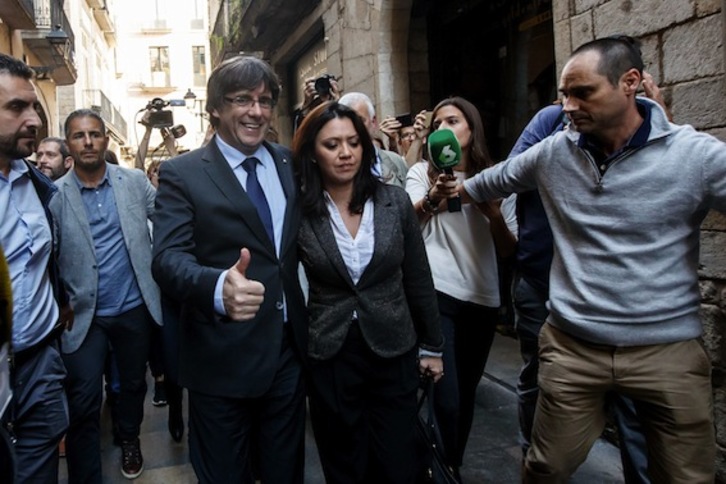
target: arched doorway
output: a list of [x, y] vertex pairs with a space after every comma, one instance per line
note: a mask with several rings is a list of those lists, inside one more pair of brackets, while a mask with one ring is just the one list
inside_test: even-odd
[[489, 146], [495, 159], [503, 159], [530, 118], [540, 107], [553, 101], [556, 96], [554, 41], [550, 0], [415, 0], [412, 12], [425, 12], [427, 22], [428, 54], [431, 100], [432, 104], [450, 95], [461, 95], [478, 106], [484, 120]]

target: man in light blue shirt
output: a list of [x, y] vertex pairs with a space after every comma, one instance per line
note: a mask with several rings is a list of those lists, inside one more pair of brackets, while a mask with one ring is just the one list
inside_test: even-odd
[[[13, 396], [10, 406], [2, 417], [2, 424], [15, 440], [16, 467], [15, 478], [17, 482], [57, 483], [58, 459], [58, 445], [68, 425], [67, 404], [62, 384], [65, 372], [58, 345], [58, 335], [72, 320], [72, 314], [67, 306], [67, 297], [59, 285], [53, 252], [52, 222], [46, 206], [56, 190], [51, 181], [23, 159], [34, 152], [36, 136], [41, 123], [38, 113], [39, 105], [32, 79], [33, 73], [23, 62], [0, 53], [0, 214], [0, 241], [7, 260], [13, 295], [13, 323], [12, 341], [14, 354], [11, 381]], [[61, 311], [58, 302], [64, 303]]]

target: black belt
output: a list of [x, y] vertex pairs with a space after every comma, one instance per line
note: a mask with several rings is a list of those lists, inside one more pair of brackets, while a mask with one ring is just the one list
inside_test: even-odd
[[17, 366], [30, 360], [34, 356], [49, 345], [57, 341], [60, 337], [66, 326], [62, 323], [57, 323], [49, 333], [36, 343], [20, 351], [15, 352], [11, 361], [14, 366]]

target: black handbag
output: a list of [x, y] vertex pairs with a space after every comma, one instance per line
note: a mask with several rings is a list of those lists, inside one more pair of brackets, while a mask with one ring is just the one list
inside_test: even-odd
[[417, 479], [418, 484], [430, 483], [437, 484], [461, 484], [460, 480], [455, 476], [451, 468], [447, 465], [444, 448], [434, 410], [434, 381], [430, 378], [425, 378], [421, 384], [421, 390], [418, 402], [418, 417], [416, 421], [417, 435], [421, 450], [422, 466]]

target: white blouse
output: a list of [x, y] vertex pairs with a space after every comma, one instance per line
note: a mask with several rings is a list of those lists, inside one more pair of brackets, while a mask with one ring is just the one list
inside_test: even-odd
[[340, 253], [350, 276], [354, 284], [358, 283], [362, 274], [370, 262], [374, 251], [375, 240], [374, 235], [374, 206], [372, 198], [368, 199], [364, 205], [360, 226], [355, 238], [352, 237], [343, 220], [337, 207], [326, 191], [325, 200], [330, 217], [330, 224]]

